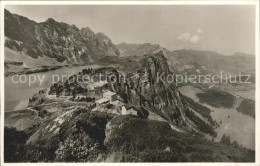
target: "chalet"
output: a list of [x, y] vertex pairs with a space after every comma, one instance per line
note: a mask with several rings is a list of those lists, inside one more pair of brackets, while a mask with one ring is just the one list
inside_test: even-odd
[[55, 95], [47, 95], [47, 98], [52, 99], [56, 99], [58, 97]]
[[104, 104], [106, 104], [110, 102], [110, 100], [105, 98], [102, 98], [96, 101], [95, 102], [97, 106]]
[[137, 111], [138, 113], [138, 109], [136, 107], [129, 105], [124, 105], [126, 106], [122, 106], [121, 109], [121, 114], [124, 115], [133, 115], [138, 116]]
[[72, 96], [59, 96], [59, 99], [65, 99], [66, 100], [67, 99], [68, 100], [72, 98]]
[[83, 95], [77, 95], [76, 98], [80, 100], [81, 99], [85, 99], [87, 97]]
[[115, 93], [111, 91], [107, 91], [103, 93], [103, 98], [110, 100], [111, 102], [117, 100], [117, 96], [116, 93]]
[[86, 101], [86, 96], [82, 95], [77, 95], [74, 100], [75, 101]]

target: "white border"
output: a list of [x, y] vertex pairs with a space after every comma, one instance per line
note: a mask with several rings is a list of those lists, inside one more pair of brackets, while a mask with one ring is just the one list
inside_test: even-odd
[[1, 90], [0, 88], [1, 96], [1, 155], [1, 165], [17, 165], [21, 166], [26, 165], [54, 165], [52, 166], [67, 165], [69, 166], [74, 165], [112, 165], [116, 163], [13, 163], [3, 163], [4, 155], [3, 150], [4, 140], [3, 142], [4, 134], [4, 73], [4, 6], [7, 5], [254, 5], [256, 12], [256, 28], [255, 37], [256, 74], [256, 90], [255, 99], [256, 103], [255, 130], [255, 163], [221, 163], [223, 162], [215, 163], [117, 163], [119, 165], [132, 165], [132, 164], [141, 166], [146, 165], [173, 165], [193, 165], [195, 166], [208, 165], [235, 166], [260, 166], [260, 162], [259, 160], [260, 154], [259, 152], [260, 148], [259, 139], [260, 141], [259, 124], [260, 126], [259, 120], [260, 112], [259, 114], [260, 102], [259, 94], [260, 90], [259, 78], [260, 79], [260, 65], [259, 48], [259, 1], [257, 0], [238, 1], [232, 0], [227, 0], [211, 1], [207, 0], [201, 1], [177, 1], [0, 1], [1, 13], [0, 15], [1, 19], [1, 28], [0, 26], [1, 34], [1, 45], [0, 49], [1, 53], [0, 59], [1, 79]]
[[259, 2], [256, 0], [220, 0], [216, 1], [208, 0], [203, 0], [197, 1], [199, 0], [188, 1], [184, 0], [174, 1], [147, 1], [107, 1], [103, 0], [91, 1], [46, 1], [42, 0], [44, 1], [3, 1], [1, 2], [5, 5], [255, 5]]

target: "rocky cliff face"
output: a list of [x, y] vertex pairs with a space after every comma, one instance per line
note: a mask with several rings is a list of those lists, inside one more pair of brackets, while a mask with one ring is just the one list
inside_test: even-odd
[[138, 70], [137, 72], [129, 76], [126, 83], [122, 88], [123, 92], [127, 94], [129, 102], [135, 104], [153, 111], [179, 126], [186, 126], [185, 121], [184, 112], [185, 108], [182, 102], [178, 91], [174, 81], [170, 80], [167, 83], [166, 77], [172, 74], [170, 70], [167, 61], [162, 50], [161, 52], [145, 56], [140, 62], [143, 68]]
[[118, 56], [119, 52], [110, 39], [105, 35], [101, 33], [96, 34], [88, 28], [84, 28], [80, 29], [74, 25], [70, 25], [62, 22], [58, 22], [51, 18], [48, 19], [44, 22], [38, 23], [28, 19], [28, 18], [11, 13], [7, 10], [5, 10], [5, 46], [13, 50], [15, 50], [28, 55], [34, 58], [38, 58], [38, 56], [45, 56], [50, 57], [55, 59], [59, 62], [66, 62], [70, 64], [78, 64], [90, 62], [94, 61], [101, 58], [105, 56]]

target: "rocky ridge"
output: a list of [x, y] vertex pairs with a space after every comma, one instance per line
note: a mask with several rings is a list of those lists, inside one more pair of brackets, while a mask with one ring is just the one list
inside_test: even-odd
[[92, 62], [105, 56], [119, 56], [119, 51], [112, 42], [105, 34], [101, 33], [95, 33], [88, 28], [84, 28], [80, 29], [74, 25], [70, 25], [62, 22], [55, 21], [54, 19], [50, 18], [43, 22], [38, 23], [27, 18], [19, 15], [10, 13], [9, 11], [5, 9], [5, 36], [6, 38], [4, 46], [30, 56], [34, 58], [38, 58], [40, 56], [46, 56], [54, 59], [59, 62], [62, 62], [68, 64], [82, 64]]

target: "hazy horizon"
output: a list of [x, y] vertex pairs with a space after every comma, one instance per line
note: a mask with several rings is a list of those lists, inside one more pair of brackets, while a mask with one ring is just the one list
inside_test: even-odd
[[31, 5], [9, 5], [4, 7], [12, 13], [21, 15], [37, 22], [45, 22], [48, 18], [52, 18], [57, 21], [75, 25], [79, 28], [88, 27], [95, 33], [100, 32], [104, 33], [111, 39], [114, 44], [126, 43], [137, 44], [149, 43], [154, 44], [158, 44], [169, 50], [188, 49], [193, 49], [205, 51], [214, 51], [226, 55], [230, 55], [236, 52], [240, 52], [248, 54], [255, 54], [255, 10], [254, 6], [250, 6], [240, 5], [236, 6], [232, 5], [222, 6], [199, 5], [195, 6], [188, 5], [148, 6], [137, 5], [125, 6], [120, 5], [114, 6], [76, 5], [69, 6], [67, 5], [47, 5], [43, 6]]

